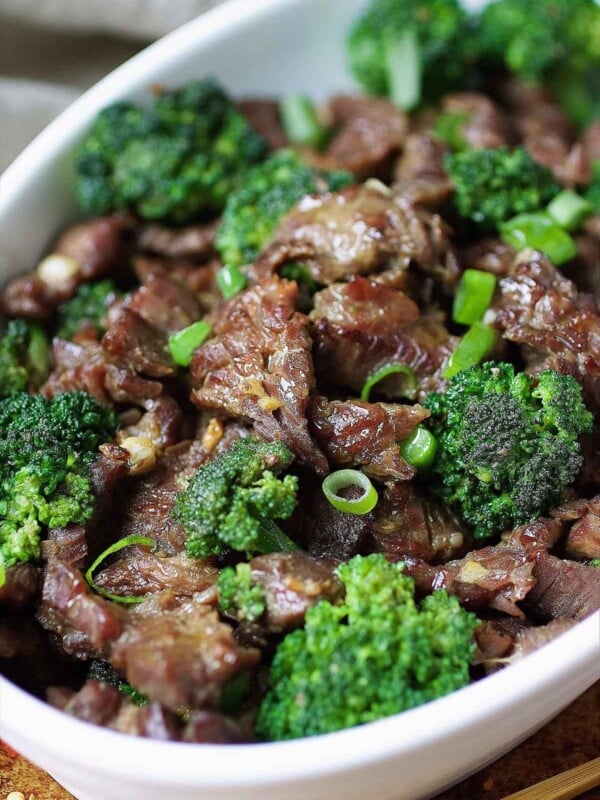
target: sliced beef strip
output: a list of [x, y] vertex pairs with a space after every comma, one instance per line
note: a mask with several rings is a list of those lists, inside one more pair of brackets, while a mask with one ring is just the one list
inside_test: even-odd
[[402, 146], [408, 132], [408, 117], [387, 99], [379, 97], [340, 95], [333, 98], [328, 105], [328, 112], [335, 132], [324, 153], [318, 161], [321, 165], [331, 169], [347, 170], [361, 180], [371, 177], [386, 179], [390, 177], [393, 161]]
[[52, 358], [53, 368], [46, 382], [40, 391], [44, 396], [53, 396], [58, 393], [82, 390], [90, 394], [102, 404], [107, 405], [114, 403], [130, 403], [143, 406], [148, 399], [160, 396], [163, 391], [163, 386], [158, 380], [150, 380], [137, 374], [130, 365], [115, 363], [108, 353], [96, 342], [77, 343], [55, 338], [52, 345]]
[[121, 442], [124, 438], [133, 436], [146, 438], [150, 441], [157, 451], [162, 451], [180, 441], [184, 423], [184, 416], [180, 406], [174, 398], [167, 395], [163, 395], [155, 399], [150, 399], [145, 402], [145, 411], [136, 422], [120, 427], [117, 437], [117, 442]]
[[146, 224], [139, 230], [136, 242], [136, 250], [170, 258], [184, 258], [196, 261], [205, 261], [214, 254], [215, 235], [221, 220], [217, 220], [213, 222], [196, 224], [181, 228], [173, 228], [155, 224]]
[[514, 646], [511, 656], [511, 660], [528, 655], [564, 633], [572, 628], [574, 624], [574, 620], [562, 619], [555, 619], [544, 625], [538, 626], [530, 626], [522, 627], [516, 634]]
[[516, 620], [512, 618], [485, 620], [475, 632], [477, 650], [474, 660], [474, 664], [484, 664], [487, 672], [491, 672], [516, 660], [530, 654], [572, 628], [575, 620], [557, 619], [543, 625], [533, 626], [524, 620]]
[[253, 267], [253, 276], [268, 275], [290, 261], [301, 261], [306, 266], [317, 283], [328, 285], [337, 281], [350, 279], [353, 275], [373, 273], [390, 266], [408, 267], [411, 262], [424, 269], [435, 269], [443, 262], [450, 249], [446, 228], [441, 218], [413, 205], [406, 198], [396, 198], [385, 187], [377, 188], [367, 185], [349, 187], [338, 192], [306, 197], [298, 203], [292, 211], [282, 219], [273, 235], [272, 240]]
[[195, 351], [191, 367], [191, 373], [195, 388], [192, 393], [192, 402], [201, 409], [212, 409], [227, 415], [251, 420], [257, 433], [268, 440], [283, 440], [303, 463], [310, 465], [320, 473], [328, 472], [327, 461], [309, 436], [306, 412], [309, 396], [315, 385], [307, 317], [294, 309], [299, 289], [294, 282], [283, 281], [274, 276], [267, 282], [250, 288], [226, 304], [213, 315], [213, 337]]
[[476, 269], [494, 274], [499, 277], [503, 277], [509, 274], [512, 270], [516, 254], [514, 249], [499, 239], [482, 239], [466, 247], [461, 254], [461, 262], [464, 268]]
[[565, 553], [569, 558], [578, 559], [595, 559], [600, 558], [600, 495], [586, 503], [587, 508], [581, 518], [573, 524], [567, 536], [565, 544]]
[[267, 609], [261, 623], [271, 631], [287, 631], [302, 625], [307, 610], [323, 599], [335, 602], [343, 597], [343, 588], [333, 572], [332, 563], [321, 560], [302, 552], [288, 552], [257, 556], [250, 561], [251, 573], [253, 583], [261, 583], [265, 589]]
[[29, 563], [19, 563], [5, 569], [4, 581], [0, 588], [0, 608], [16, 609], [30, 607], [38, 598], [41, 586], [41, 571], [39, 567]]
[[121, 596], [140, 596], [169, 589], [178, 597], [190, 597], [197, 593], [202, 593], [203, 602], [207, 602], [209, 597], [216, 603], [216, 582], [219, 572], [211, 559], [191, 559], [182, 553], [171, 556], [167, 556], [132, 547], [122, 553], [117, 561], [96, 574], [95, 579], [96, 583], [108, 592]]
[[175, 366], [168, 349], [166, 335], [127, 307], [122, 307], [109, 315], [108, 328], [102, 339], [102, 346], [106, 353], [119, 365], [151, 378], [162, 378], [175, 375]]
[[417, 471], [408, 465], [401, 455], [398, 442], [408, 436], [430, 413], [421, 406], [363, 402], [355, 400], [329, 402], [325, 397], [315, 397], [310, 402], [308, 412], [310, 433], [331, 462], [337, 466], [360, 466], [368, 476], [382, 481], [411, 479]]
[[164, 334], [169, 334], [187, 327], [201, 318], [202, 312], [199, 304], [194, 294], [190, 292], [188, 287], [164, 270], [153, 270], [144, 280], [143, 284], [125, 300], [124, 306]]
[[533, 574], [536, 554], [520, 548], [490, 546], [468, 553], [464, 558], [435, 567], [429, 565], [421, 559], [405, 558], [407, 572], [413, 577], [419, 591], [426, 593], [442, 588], [457, 596], [467, 609], [491, 608], [511, 616], [522, 617], [524, 612], [516, 604], [524, 599], [535, 585], [536, 579]]
[[454, 93], [445, 96], [442, 103], [443, 111], [450, 114], [465, 115], [465, 121], [461, 128], [461, 133], [470, 149], [493, 149], [509, 145], [511, 141], [510, 130], [507, 119], [497, 104], [484, 94], [472, 92]]
[[581, 619], [600, 609], [600, 571], [596, 568], [571, 561], [566, 561], [542, 551], [537, 554], [533, 573], [536, 583], [527, 596], [526, 605], [529, 611], [544, 619]]
[[56, 242], [53, 254], [65, 256], [73, 260], [77, 266], [69, 280], [52, 286], [34, 271], [11, 280], [1, 294], [0, 308], [6, 315], [38, 319], [45, 319], [51, 317], [59, 305], [73, 296], [78, 286], [84, 282], [98, 279], [115, 271], [126, 262], [130, 247], [130, 233], [134, 223], [130, 216], [119, 213], [83, 222], [67, 229]]
[[88, 549], [86, 537], [86, 530], [84, 526], [74, 523], [62, 528], [55, 528], [50, 530], [47, 537], [41, 544], [41, 556], [44, 561], [59, 560], [63, 563], [75, 569], [83, 569], [88, 553]]
[[123, 610], [92, 593], [82, 573], [57, 559], [50, 559], [45, 568], [42, 600], [37, 615], [39, 621], [46, 630], [52, 633], [54, 639], [67, 654], [80, 658], [86, 658], [106, 650], [117, 638], [123, 630]]
[[445, 171], [443, 161], [445, 155], [448, 151], [445, 143], [429, 132], [410, 133], [406, 141], [404, 151], [396, 166], [393, 190], [396, 195], [405, 198], [418, 205], [435, 207], [444, 203], [451, 195], [453, 191], [453, 186]]
[[[183, 551], [186, 537], [183, 528], [170, 515], [176, 494], [184, 488], [192, 474], [208, 457], [208, 452], [200, 442], [185, 441], [167, 449], [152, 472], [131, 481], [126, 497], [120, 498], [113, 511], [117, 524], [112, 528], [115, 539], [134, 533], [152, 538], [156, 541], [158, 549], [167, 556], [173, 556]], [[116, 560], [115, 567], [120, 563]]]
[[264, 98], [246, 98], [237, 102], [238, 109], [246, 116], [252, 127], [266, 139], [272, 151], [287, 146], [289, 142], [281, 121], [278, 102]]
[[[310, 315], [312, 336], [315, 342], [314, 355], [318, 379], [324, 385], [342, 386], [359, 393], [367, 379], [382, 367], [391, 364], [405, 364], [411, 367], [419, 380], [419, 397], [444, 387], [443, 370], [458, 340], [447, 331], [439, 315], [431, 314], [419, 317], [416, 304], [400, 292], [389, 287], [359, 277], [346, 284], [336, 284], [316, 294], [314, 308]], [[385, 383], [378, 386], [378, 392], [389, 397], [403, 396], [403, 386], [388, 378]]]
[[185, 742], [208, 744], [235, 744], [252, 742], [252, 727], [248, 721], [229, 718], [218, 712], [212, 711], [198, 711], [192, 713], [183, 731], [181, 740]]
[[447, 508], [413, 485], [406, 483], [394, 483], [386, 488], [381, 495], [370, 526], [370, 535], [373, 549], [384, 553], [394, 560], [410, 557], [422, 559], [429, 563], [442, 563], [464, 554], [471, 542], [463, 523]]
[[563, 276], [542, 253], [527, 251], [517, 258], [510, 273], [499, 281], [496, 299], [492, 307], [496, 327], [502, 331], [504, 337], [527, 348], [525, 354], [534, 373], [549, 367], [573, 375], [581, 382], [586, 399], [593, 409], [600, 409], [600, 320], [593, 297], [579, 293], [574, 284]]
[[87, 680], [78, 692], [57, 686], [48, 687], [47, 698], [49, 703], [71, 715], [88, 722], [92, 722], [122, 733], [165, 741], [180, 741], [182, 724], [177, 715], [157, 703], [152, 702], [141, 707], [134, 704], [114, 687], [96, 680]]
[[238, 674], [251, 668], [259, 662], [260, 655], [257, 650], [240, 647], [235, 640], [232, 628], [219, 620], [218, 613], [194, 599], [189, 599], [178, 605], [172, 603], [157, 609], [155, 601], [144, 601], [132, 611], [128, 625], [123, 634], [111, 647], [110, 661], [138, 690], [176, 712], [180, 708], [200, 709], [217, 707], [223, 686]]

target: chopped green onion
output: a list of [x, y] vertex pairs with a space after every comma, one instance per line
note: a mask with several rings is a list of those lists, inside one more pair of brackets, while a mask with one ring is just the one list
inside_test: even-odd
[[193, 352], [198, 347], [204, 342], [211, 332], [211, 327], [209, 323], [203, 320], [196, 322], [185, 328], [170, 335], [168, 341], [169, 349], [174, 362], [180, 366], [186, 367], [191, 363]]
[[425, 469], [432, 464], [437, 451], [438, 443], [436, 438], [433, 433], [423, 426], [418, 426], [409, 437], [400, 442], [400, 452], [405, 461], [410, 465], [418, 469]]
[[585, 218], [593, 213], [593, 207], [587, 200], [571, 190], [564, 190], [557, 195], [550, 203], [547, 207], [547, 211], [554, 221], [567, 230], [574, 230], [578, 228]]
[[107, 557], [127, 547], [134, 545], [149, 546], [153, 551], [156, 547], [156, 543], [154, 539], [135, 534], [132, 534], [117, 541], [102, 552], [95, 560], [86, 572], [85, 577], [89, 585], [99, 594], [111, 600], [127, 604], [132, 604], [141, 602], [146, 598], [143, 596], [124, 596], [113, 594], [105, 590], [94, 582], [94, 574]]
[[469, 121], [469, 115], [464, 112], [446, 112], [439, 115], [435, 121], [434, 130], [437, 136], [443, 140], [454, 151], [462, 151], [467, 149], [468, 145], [462, 131], [463, 126]]
[[249, 681], [248, 673], [241, 673], [228, 682], [222, 689], [219, 709], [223, 714], [228, 715], [234, 714], [239, 710], [248, 687]]
[[406, 388], [402, 389], [403, 396], [411, 399], [415, 397], [418, 384], [416, 376], [413, 370], [407, 364], [390, 364], [378, 370], [368, 378], [363, 387], [361, 392], [360, 399], [366, 402], [368, 401], [372, 390], [378, 383], [393, 374], [401, 374], [407, 377], [405, 382]]
[[421, 97], [421, 58], [416, 33], [412, 30], [408, 30], [398, 37], [393, 35], [387, 37], [384, 46], [388, 84], [388, 93], [392, 101], [403, 110], [410, 110], [419, 104]]
[[299, 285], [307, 289], [310, 293], [314, 293], [319, 288], [311, 273], [309, 268], [306, 264], [298, 263], [297, 262], [284, 265], [279, 272], [280, 276], [286, 279], [296, 281]]
[[[333, 507], [341, 511], [357, 515], [367, 514], [374, 508], [378, 501], [378, 494], [368, 477], [362, 472], [351, 469], [343, 469], [332, 473], [323, 480], [322, 489], [327, 499]], [[339, 496], [340, 491], [350, 487], [357, 487], [363, 490], [362, 496], [354, 499], [346, 498]]]
[[470, 325], [483, 319], [484, 315], [490, 304], [494, 293], [497, 279], [493, 274], [473, 269], [466, 269], [462, 276], [454, 300], [452, 315], [453, 321], [464, 325]]
[[261, 523], [261, 527], [256, 544], [256, 550], [261, 553], [267, 553], [289, 551], [296, 551], [301, 549], [294, 541], [290, 539], [278, 525], [273, 520], [257, 515]]
[[501, 239], [507, 244], [519, 250], [530, 248], [544, 252], [554, 264], [559, 265], [573, 258], [577, 252], [576, 244], [570, 235], [545, 212], [525, 214], [517, 215], [500, 226]]
[[0, 562], [0, 588], [1, 588], [5, 585], [6, 581], [6, 571], [4, 563]]
[[216, 280], [222, 295], [224, 299], [228, 300], [232, 298], [245, 288], [246, 284], [246, 278], [239, 268], [239, 267], [231, 265], [224, 265], [217, 273]]
[[475, 322], [462, 338], [451, 356], [443, 374], [444, 378], [449, 379], [464, 370], [481, 362], [492, 350], [496, 342], [496, 333], [494, 329], [480, 322]]
[[293, 143], [320, 149], [325, 143], [327, 132], [319, 120], [314, 106], [310, 99], [304, 95], [297, 94], [285, 97], [280, 103], [279, 107], [281, 118], [285, 132], [289, 140]]

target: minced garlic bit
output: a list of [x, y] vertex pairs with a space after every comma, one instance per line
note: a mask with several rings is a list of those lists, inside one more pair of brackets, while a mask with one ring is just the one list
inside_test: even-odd
[[11, 792], [7, 795], [6, 800], [25, 800], [25, 796], [23, 793], [14, 791], [16, 792]]
[[258, 405], [265, 411], [273, 411], [279, 408], [283, 405], [282, 401], [275, 398], [268, 396], [264, 396], [266, 397], [261, 397], [258, 401]]
[[150, 471], [155, 467], [157, 460], [157, 450], [154, 443], [150, 438], [143, 436], [131, 436], [125, 438], [119, 443], [121, 448], [127, 451], [129, 455], [128, 461], [129, 469], [129, 475], [135, 476], [145, 474]]
[[209, 420], [207, 427], [202, 436], [202, 445], [208, 452], [212, 452], [223, 436], [224, 432], [223, 424], [221, 420], [215, 417]]
[[392, 192], [390, 188], [384, 183], [380, 180], [376, 178], [370, 178], [365, 181], [365, 188], [375, 191], [386, 197], [392, 196]]
[[52, 289], [58, 290], [70, 287], [73, 283], [74, 279], [80, 274], [81, 268], [79, 263], [74, 259], [65, 255], [55, 254], [51, 254], [42, 260], [37, 267], [37, 274], [40, 280]]

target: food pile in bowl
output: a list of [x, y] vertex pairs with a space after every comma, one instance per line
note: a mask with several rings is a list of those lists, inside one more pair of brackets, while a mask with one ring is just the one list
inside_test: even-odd
[[100, 112], [79, 148], [71, 181], [85, 220], [66, 228], [35, 270], [8, 283], [0, 298], [5, 321], [0, 340], [0, 664], [3, 674], [72, 716], [122, 732], [170, 741], [231, 743], [284, 740], [332, 732], [396, 714], [448, 694], [528, 654], [600, 607], [600, 120], [600, 8], [591, 0], [497, 0], [474, 16], [452, 0], [373, 0], [347, 34], [348, 64], [363, 94], [337, 96], [318, 108], [305, 96], [232, 99], [212, 77], [156, 90], [145, 106], [123, 101]]

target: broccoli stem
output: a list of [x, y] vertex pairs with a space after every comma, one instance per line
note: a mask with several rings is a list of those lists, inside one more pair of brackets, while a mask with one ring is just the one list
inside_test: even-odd
[[267, 553], [287, 551], [296, 551], [301, 549], [294, 541], [290, 539], [278, 525], [272, 520], [266, 518], [254, 513], [255, 518], [260, 521], [261, 525], [256, 544], [256, 551], [263, 553]]
[[408, 30], [398, 38], [391, 35], [385, 38], [385, 49], [386, 67], [389, 89], [389, 96], [396, 105], [404, 110], [411, 110], [419, 104], [421, 97], [421, 80], [422, 74], [420, 49], [414, 30]]

